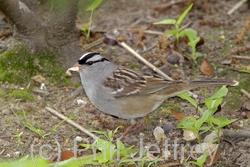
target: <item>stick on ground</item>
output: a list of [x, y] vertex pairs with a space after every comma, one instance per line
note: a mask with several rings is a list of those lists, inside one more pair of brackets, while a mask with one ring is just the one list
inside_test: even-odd
[[45, 107], [46, 110], [60, 118], [64, 120], [78, 129], [84, 133], [91, 137], [92, 137], [95, 141], [98, 137], [86, 129], [81, 126], [75, 122], [71, 120], [62, 114], [53, 109], [49, 107]]
[[163, 72], [156, 67], [141, 56], [130, 47], [124, 42], [119, 42], [119, 45], [126, 49], [132, 54], [146, 65], [152, 69], [154, 71], [166, 79], [172, 81], [173, 79], [171, 78]]

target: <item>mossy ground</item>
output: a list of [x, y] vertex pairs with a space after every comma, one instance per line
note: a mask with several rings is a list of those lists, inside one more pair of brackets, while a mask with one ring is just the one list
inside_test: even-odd
[[67, 83], [68, 81], [65, 76], [65, 72], [61, 67], [59, 62], [57, 62], [57, 58], [58, 56], [53, 53], [49, 51], [40, 53], [32, 53], [28, 51], [26, 47], [22, 45], [18, 45], [2, 54], [0, 57], [0, 81], [5, 82], [16, 84], [21, 86], [25, 85], [30, 81], [31, 77], [37, 75], [41, 75], [47, 79], [50, 82], [57, 83], [55, 84], [62, 83]]
[[[65, 71], [61, 67], [59, 61], [57, 61], [58, 57], [59, 56], [49, 51], [44, 52], [40, 53], [31, 53], [25, 46], [21, 45], [16, 45], [16, 46], [8, 50], [0, 56], [0, 81], [2, 84], [5, 83], [16, 85], [20, 87], [27, 87], [31, 82], [31, 77], [38, 75], [43, 76], [46, 80], [46, 84], [62, 85], [66, 85], [70, 83], [70, 78], [66, 78]], [[0, 97], [4, 96], [3, 92], [8, 93], [9, 97], [20, 98], [26, 100], [34, 100], [32, 92], [28, 89], [18, 90], [10, 89], [6, 91], [4, 90], [0, 90]]]

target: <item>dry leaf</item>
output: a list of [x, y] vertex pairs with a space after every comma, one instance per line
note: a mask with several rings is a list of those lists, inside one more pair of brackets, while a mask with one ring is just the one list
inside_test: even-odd
[[221, 61], [221, 64], [228, 65], [230, 65], [231, 64], [233, 59], [231, 58], [233, 57], [229, 57]]
[[175, 110], [171, 110], [171, 115], [172, 113], [173, 117], [174, 115], [177, 120], [182, 120], [185, 116], [186, 118], [186, 116], [179, 112]]
[[40, 75], [35, 75], [37, 76], [34, 76], [30, 79], [32, 79], [39, 83], [43, 83], [45, 80], [45, 78]]
[[153, 133], [155, 138], [158, 144], [159, 143], [161, 142], [159, 141], [163, 141], [165, 137], [164, 131], [161, 127], [157, 126], [154, 130]]
[[211, 76], [213, 75], [213, 72], [210, 66], [206, 60], [204, 60], [201, 65], [200, 68], [201, 72], [204, 74]]
[[243, 108], [244, 108], [250, 111], [250, 100], [248, 100], [243, 104]]
[[219, 146], [216, 150], [216, 153], [213, 152], [212, 155], [212, 161], [211, 163], [211, 159], [209, 155], [206, 160], [206, 164], [210, 165], [210, 166], [216, 163], [217, 163], [218, 160], [220, 156], [220, 148]]
[[61, 154], [61, 161], [67, 160], [73, 157], [74, 157], [74, 153], [71, 151], [62, 151]]

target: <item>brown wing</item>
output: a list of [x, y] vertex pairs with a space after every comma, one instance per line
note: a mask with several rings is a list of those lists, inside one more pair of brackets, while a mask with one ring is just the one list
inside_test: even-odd
[[167, 81], [159, 77], [150, 76], [144, 75], [139, 74], [132, 70], [124, 68], [120, 68], [116, 70], [115, 70], [111, 76], [107, 78], [107, 79], [104, 83], [105, 86], [111, 88], [113, 91], [114, 97], [117, 98], [123, 97], [140, 94], [143, 95], [154, 93], [172, 85], [173, 85], [173, 82], [169, 81]]

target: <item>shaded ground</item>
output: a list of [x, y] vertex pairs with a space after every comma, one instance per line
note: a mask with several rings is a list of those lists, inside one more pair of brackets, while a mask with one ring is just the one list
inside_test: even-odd
[[[62, 145], [62, 150], [73, 150], [73, 141], [76, 136], [88, 137], [77, 129], [64, 122], [57, 129], [53, 134], [50, 134], [43, 138], [37, 134], [24, 127], [21, 121], [23, 118], [23, 111], [26, 112], [28, 120], [45, 134], [50, 133], [54, 126], [62, 121], [45, 110], [45, 107], [51, 107], [67, 116], [87, 129], [92, 129], [105, 131], [112, 130], [119, 126], [128, 127], [129, 121], [119, 119], [104, 114], [93, 107], [83, 92], [75, 98], [69, 98], [71, 93], [76, 90], [77, 84], [56, 86], [51, 83], [45, 83], [50, 94], [46, 95], [34, 92], [35, 97], [35, 101], [27, 101], [20, 99], [16, 99], [7, 95], [0, 98], [1, 121], [0, 124], [0, 160], [6, 160], [15, 157], [21, 157], [31, 153], [30, 146], [35, 140], [44, 144], [49, 143], [56, 147], [56, 140]], [[249, 85], [250, 81], [249, 74], [243, 73], [229, 69], [232, 67], [243, 68], [249, 68], [249, 60], [235, 60], [227, 65], [222, 65], [220, 62], [229, 56], [238, 54], [249, 57], [249, 51], [238, 53], [234, 51], [240, 48], [238, 47], [249, 46], [250, 41], [249, 36], [249, 31], [244, 38], [244, 44], [234, 44], [237, 36], [249, 17], [250, 11], [246, 4], [230, 15], [226, 13], [239, 1], [211, 1], [205, 2], [197, 1], [192, 10], [184, 20], [183, 25], [192, 22], [188, 27], [197, 30], [204, 39], [206, 43], [197, 49], [204, 55], [198, 59], [198, 65], [205, 59], [209, 62], [212, 67], [214, 73], [213, 78], [221, 78], [234, 79], [240, 81], [240, 87], [235, 88], [229, 88], [229, 93], [225, 101], [226, 103], [218, 115], [224, 115], [228, 118], [238, 118], [238, 121], [228, 128], [236, 130], [242, 130], [249, 133], [249, 123], [246, 116], [242, 115], [242, 107], [248, 99], [240, 93], [240, 88], [250, 91]], [[141, 34], [143, 29], [147, 29], [162, 32], [170, 30], [172, 26], [152, 26], [152, 23], [158, 21], [169, 18], [177, 19], [187, 6], [186, 4], [180, 4], [174, 5], [170, 8], [159, 11], [151, 9], [154, 6], [162, 7], [165, 1], [144, 1], [140, 0], [130, 3], [121, 0], [105, 3], [96, 13], [94, 20], [94, 25], [98, 30], [102, 30], [112, 37], [123, 37], [127, 39], [127, 43], [140, 53], [144, 52], [143, 56], [147, 58], [153, 63], [158, 60], [160, 55], [167, 55], [157, 46], [150, 50], [146, 50], [162, 39], [156, 35], [147, 33]], [[146, 122], [146, 128], [142, 130], [134, 130], [125, 137], [123, 141], [127, 146], [134, 145], [139, 148], [139, 133], [144, 133], [144, 146], [156, 143], [153, 133], [153, 129], [157, 126], [162, 126], [167, 123], [172, 123], [172, 130], [167, 136], [171, 144], [178, 138], [178, 144], [188, 144], [193, 145], [197, 142], [186, 142], [182, 136], [182, 130], [176, 128], [178, 121], [171, 115], [169, 110], [174, 109], [186, 115], [194, 115], [198, 111], [186, 102], [177, 97], [169, 99], [162, 107], [149, 115]], [[246, 166], [250, 164], [249, 160], [250, 156], [249, 149], [249, 138], [225, 138], [227, 142], [222, 142], [220, 160], [213, 166]], [[101, 52], [108, 58], [115, 63], [135, 69], [141, 69], [145, 66], [139, 62], [134, 58], [123, 48], [116, 46], [110, 46], [104, 43], [83, 52], [96, 51]], [[210, 78], [201, 73], [197, 66], [190, 67], [189, 61], [185, 60], [180, 66], [167, 65], [171, 72], [173, 78], [178, 79], [191, 79]], [[216, 88], [202, 88], [192, 91], [199, 96], [196, 100], [202, 107], [202, 101], [215, 92]], [[7, 88], [19, 89], [19, 86], [1, 82], [1, 91], [6, 93]], [[158, 164], [172, 162], [180, 163], [181, 159], [180, 154], [176, 159], [172, 156], [167, 160]], [[7, 48], [6, 42], [10, 43], [12, 36], [6, 38], [2, 38], [1, 45]], [[79, 44], [86, 46], [88, 42], [83, 38]], [[22, 133], [19, 141], [14, 135]], [[78, 100], [83, 100], [86, 104], [78, 104]], [[39, 150], [35, 148], [33, 153], [37, 154]], [[84, 22], [85, 18], [79, 18], [80, 22]], [[122, 134], [123, 130], [119, 130], [118, 136]], [[165, 62], [160, 62], [158, 66], [162, 66]], [[39, 84], [31, 83], [39, 88]], [[143, 34], [143, 41], [139, 39]], [[173, 148], [170, 148], [170, 152], [173, 152]], [[189, 156], [186, 154], [184, 160]]]

